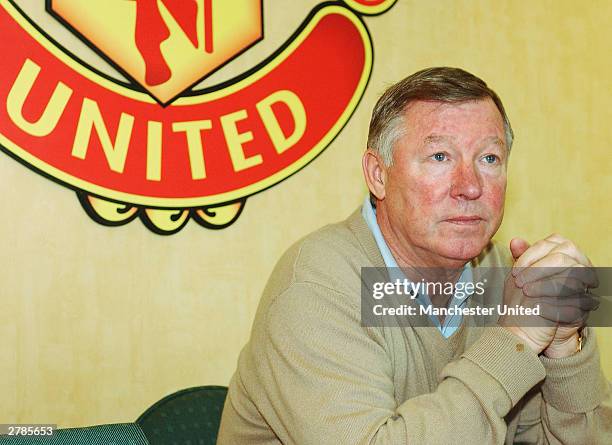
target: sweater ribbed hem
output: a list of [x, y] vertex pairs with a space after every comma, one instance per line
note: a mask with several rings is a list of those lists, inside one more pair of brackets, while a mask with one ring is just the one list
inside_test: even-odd
[[581, 351], [568, 357], [555, 359], [541, 356], [540, 359], [546, 371], [546, 378], [542, 386], [542, 393], [545, 400], [557, 409], [564, 412], [581, 413], [593, 410], [604, 400], [609, 391], [608, 384], [601, 371], [599, 354], [593, 328], [585, 328], [582, 333], [583, 339], [583, 347]]
[[523, 343], [519, 338], [503, 327], [493, 327], [485, 329], [483, 333], [462, 356], [473, 362], [499, 382], [506, 391], [514, 406], [532, 387], [545, 378], [545, 370], [536, 353]]

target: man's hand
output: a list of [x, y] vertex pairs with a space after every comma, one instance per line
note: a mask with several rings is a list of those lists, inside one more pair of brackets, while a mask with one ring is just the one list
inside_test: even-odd
[[511, 241], [510, 247], [515, 263], [505, 287], [505, 304], [528, 306], [540, 305], [540, 316], [537, 321], [526, 317], [500, 317], [500, 324], [521, 338], [537, 353], [543, 352], [548, 357], [557, 358], [568, 356], [576, 351], [578, 343], [578, 331], [584, 324], [590, 311], [597, 307], [597, 302], [593, 296], [587, 293], [589, 288], [597, 287], [598, 282], [590, 261], [572, 242], [558, 235], [553, 235], [530, 246], [524, 239], [516, 238]]
[[[515, 335], [523, 340], [532, 350], [538, 354], [542, 352], [552, 341], [555, 335], [557, 328], [555, 323], [549, 322], [540, 319], [536, 316], [529, 317], [530, 321], [524, 316], [502, 316], [497, 323], [509, 330]], [[528, 300], [521, 287], [517, 285], [515, 276], [511, 273], [506, 279], [504, 290], [504, 303], [508, 306], [529, 306], [530, 301]], [[510, 249], [515, 261], [528, 250], [530, 246], [528, 242], [519, 238], [514, 238], [510, 244]], [[534, 323], [534, 318], [537, 318], [538, 323]]]

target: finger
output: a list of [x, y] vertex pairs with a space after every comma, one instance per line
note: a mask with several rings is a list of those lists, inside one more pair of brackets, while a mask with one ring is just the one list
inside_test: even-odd
[[557, 321], [559, 325], [566, 326], [581, 326], [585, 324], [590, 314], [590, 311], [582, 311], [576, 308], [564, 308], [559, 310], [557, 314]]
[[581, 313], [582, 314], [575, 317], [575, 318], [569, 315], [566, 320], [562, 319], [565, 317], [561, 317], [558, 321], [558, 326], [565, 327], [580, 327], [585, 325], [590, 315], [589, 311]]
[[530, 266], [532, 264], [545, 256], [553, 249], [559, 244], [553, 241], [545, 240], [540, 240], [535, 243], [524, 252], [517, 260], [514, 264], [513, 269], [513, 275], [515, 269], [518, 269]]
[[510, 249], [514, 260], [516, 261], [531, 245], [525, 240], [521, 238], [513, 238], [510, 242]]
[[561, 307], [550, 305], [542, 305], [540, 308], [540, 317], [550, 322], [555, 322], [566, 326], [569, 325], [580, 325], [587, 318], [590, 311], [585, 311], [577, 307], [571, 306], [565, 306]]
[[598, 287], [598, 282], [597, 275], [594, 268], [585, 266], [583, 264], [577, 263], [575, 259], [562, 253], [552, 253], [539, 260], [534, 263], [529, 267], [518, 270], [515, 278], [517, 286], [521, 287], [527, 283], [541, 280], [547, 277], [557, 276], [561, 279], [566, 278], [574, 278], [583, 281], [585, 287]]
[[575, 294], [570, 296], [560, 297], [544, 297], [528, 298], [530, 302], [529, 307], [545, 306], [549, 308], [575, 308], [584, 311], [592, 311], [598, 309], [600, 302], [600, 298], [593, 294], [587, 293], [585, 294]]
[[590, 266], [592, 265], [590, 261], [578, 247], [572, 242], [568, 240], [559, 243], [558, 246], [553, 249], [550, 253], [562, 253], [575, 259], [577, 263], [582, 264], [586, 266]]
[[575, 295], [584, 291], [585, 287], [584, 283], [578, 279], [570, 277], [556, 275], [558, 276], [548, 277], [527, 283], [522, 286], [523, 295], [533, 298], [538, 297], [563, 297]]
[[596, 269], [590, 266], [585, 266], [581, 264], [578, 264], [567, 269], [562, 273], [569, 278], [573, 278], [583, 282], [585, 288], [593, 289], [599, 287], [599, 281]]
[[555, 233], [552, 234], [545, 238], [546, 240], [560, 244], [568, 240], [567, 239], [567, 238]]
[[527, 283], [536, 281], [557, 275], [562, 276], [567, 275], [565, 271], [570, 267], [578, 265], [574, 259], [565, 255], [560, 253], [549, 254], [532, 264], [531, 266], [518, 270], [515, 278], [517, 286], [521, 287]]
[[552, 234], [546, 238], [544, 238], [548, 241], [556, 243], [560, 245], [554, 249], [565, 253], [570, 256], [574, 257], [579, 263], [589, 266], [592, 266], [590, 259], [581, 251], [577, 245], [570, 240], [558, 234]]
[[590, 313], [598, 308], [599, 304], [599, 297], [589, 293], [586, 294], [577, 295], [561, 298], [552, 297], [526, 298], [520, 305], [526, 308], [537, 309], [537, 316], [527, 315], [523, 315], [516, 317], [520, 326], [550, 326], [550, 323], [567, 326], [583, 326]]

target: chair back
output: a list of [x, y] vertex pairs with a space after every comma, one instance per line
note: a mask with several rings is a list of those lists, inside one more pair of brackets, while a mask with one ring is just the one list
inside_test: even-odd
[[136, 421], [143, 431], [150, 445], [163, 445], [167, 444], [180, 445], [215, 445], [220, 424], [221, 415], [227, 392], [227, 387], [219, 386], [199, 386], [178, 391], [163, 398], [146, 410]]

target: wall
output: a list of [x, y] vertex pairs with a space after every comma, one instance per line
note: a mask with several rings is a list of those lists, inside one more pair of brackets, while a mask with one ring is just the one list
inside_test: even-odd
[[[365, 19], [375, 45], [375, 65], [369, 87], [353, 118], [332, 145], [308, 167], [279, 185], [248, 199], [244, 212], [234, 225], [222, 231], [205, 230], [192, 222], [176, 236], [162, 237], [148, 231], [137, 221], [114, 230], [94, 223], [81, 209], [74, 193], [28, 170], [4, 154], [0, 154], [2, 260], [2, 321], [0, 325], [0, 419], [4, 422], [50, 422], [65, 426], [131, 421], [155, 401], [176, 389], [205, 384], [228, 384], [238, 354], [248, 337], [259, 295], [276, 260], [293, 241], [324, 224], [342, 219], [359, 205], [365, 193], [359, 166], [372, 105], [387, 85], [420, 68], [437, 65], [460, 66], [483, 77], [503, 98], [517, 138], [510, 161], [506, 216], [497, 238], [506, 243], [514, 235], [536, 240], [556, 231], [576, 241], [597, 265], [612, 266], [609, 224], [612, 218], [609, 202], [612, 128], [612, 111], [607, 100], [611, 86], [612, 60], [609, 56], [611, 7], [609, 2], [447, 1], [430, 2], [401, 0], [385, 15]], [[317, 1], [292, 1], [289, 9], [279, 0], [265, 2], [266, 36], [264, 43], [212, 79], [211, 83], [250, 67], [283, 41]], [[38, 22], [46, 23], [67, 46], [80, 44], [43, 14], [38, 1], [20, 1]], [[598, 330], [606, 374], [612, 379], [612, 330]], [[93, 55], [89, 55], [93, 64], [112, 71]]]

